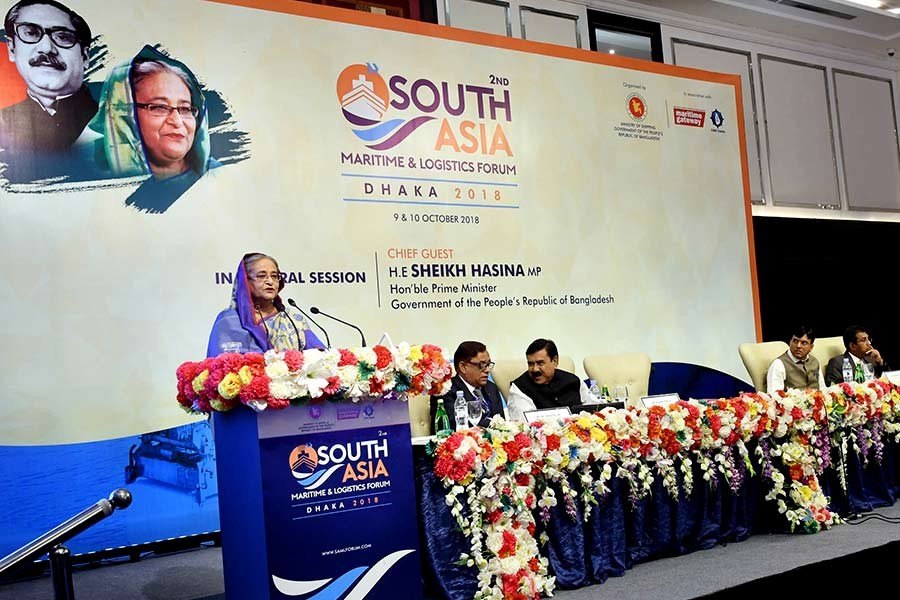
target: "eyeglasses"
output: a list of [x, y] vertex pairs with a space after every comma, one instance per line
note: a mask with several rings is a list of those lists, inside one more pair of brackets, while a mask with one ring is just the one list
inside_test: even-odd
[[248, 279], [254, 280], [255, 281], [264, 282], [268, 280], [271, 280], [277, 283], [282, 279], [282, 275], [279, 273], [267, 273], [261, 272], [254, 275], [248, 275]]
[[78, 34], [74, 31], [70, 29], [62, 27], [51, 27], [46, 29], [39, 25], [34, 23], [23, 22], [15, 24], [15, 32], [18, 39], [27, 44], [37, 44], [46, 34], [56, 46], [65, 49], [71, 48], [79, 42]]
[[177, 111], [179, 115], [182, 119], [195, 119], [199, 113], [199, 109], [194, 106], [181, 106], [175, 107], [164, 104], [150, 103], [133, 103], [137, 107], [146, 110], [154, 117], [168, 117], [173, 111]]
[[477, 362], [465, 361], [470, 365], [477, 368], [482, 371], [487, 371], [492, 369], [495, 365], [495, 361], [481, 362]]

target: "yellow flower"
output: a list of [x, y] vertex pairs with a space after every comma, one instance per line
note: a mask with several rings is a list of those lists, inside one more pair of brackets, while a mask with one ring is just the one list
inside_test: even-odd
[[228, 373], [221, 381], [217, 388], [220, 395], [224, 398], [229, 400], [234, 398], [239, 394], [241, 387], [241, 379], [236, 373]]
[[409, 360], [415, 363], [421, 360], [423, 356], [421, 346], [411, 346], [409, 354]]
[[209, 370], [205, 370], [194, 378], [192, 382], [192, 387], [195, 393], [199, 393], [203, 390], [205, 382], [209, 376]]
[[596, 428], [592, 428], [590, 432], [591, 434], [591, 438], [595, 441], [603, 443], [607, 441], [607, 435], [604, 429]]
[[251, 383], [252, 379], [252, 372], [249, 366], [245, 365], [238, 371], [238, 375], [240, 379], [241, 385], [247, 385]]
[[807, 486], [800, 486], [799, 492], [805, 503], [809, 503], [813, 495], [812, 490]]
[[219, 411], [226, 411], [231, 409], [227, 405], [218, 399], [210, 400], [210, 404], [214, 410]]
[[583, 416], [576, 420], [576, 424], [583, 429], [587, 430], [591, 428], [592, 424], [591, 420], [587, 417]]

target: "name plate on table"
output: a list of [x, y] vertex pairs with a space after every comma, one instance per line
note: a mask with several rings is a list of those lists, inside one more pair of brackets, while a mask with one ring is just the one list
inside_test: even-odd
[[536, 421], [544, 421], [548, 419], [555, 419], [567, 417], [571, 415], [570, 407], [557, 407], [559, 408], [544, 409], [524, 412], [525, 419], [529, 423]]
[[677, 393], [670, 393], [668, 394], [661, 394], [641, 397], [640, 404], [645, 408], [649, 408], [653, 406], [667, 406], [680, 400], [680, 398]]
[[900, 370], [893, 371], [883, 372], [881, 378], [885, 378], [893, 384], [896, 385], [900, 385]]

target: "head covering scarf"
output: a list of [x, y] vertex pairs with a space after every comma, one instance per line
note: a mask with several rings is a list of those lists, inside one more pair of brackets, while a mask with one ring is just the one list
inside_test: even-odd
[[264, 324], [262, 318], [253, 301], [244, 264], [246, 257], [259, 253], [247, 253], [241, 260], [237, 269], [232, 288], [231, 308], [236, 310], [242, 327], [249, 332], [260, 348], [281, 351], [292, 349], [304, 349], [306, 342], [306, 337], [302, 334], [298, 337], [298, 331], [302, 332], [307, 328], [304, 318], [291, 318], [280, 298], [276, 296], [274, 303], [278, 311], [271, 319]]
[[151, 175], [150, 165], [145, 153], [135, 111], [133, 85], [131, 79], [131, 69], [135, 61], [155, 60], [176, 68], [187, 75], [193, 105], [200, 109], [197, 118], [193, 144], [187, 155], [187, 161], [196, 175], [202, 175], [209, 169], [210, 155], [210, 144], [206, 103], [198, 82], [191, 71], [182, 63], [168, 57], [149, 45], [145, 45], [143, 49], [131, 60], [114, 67], [103, 85], [97, 113], [87, 126], [103, 137], [95, 143], [100, 146], [94, 150], [100, 161], [117, 176]]

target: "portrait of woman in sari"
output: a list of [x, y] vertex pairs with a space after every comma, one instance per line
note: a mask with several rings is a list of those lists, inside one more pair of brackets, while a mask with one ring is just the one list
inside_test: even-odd
[[126, 203], [146, 212], [163, 212], [210, 169], [220, 165], [210, 155], [209, 127], [206, 102], [199, 83], [187, 66], [146, 45], [133, 59], [114, 68], [104, 82], [97, 114], [87, 126], [94, 134], [91, 151], [98, 169], [114, 177], [130, 177], [149, 176]]

